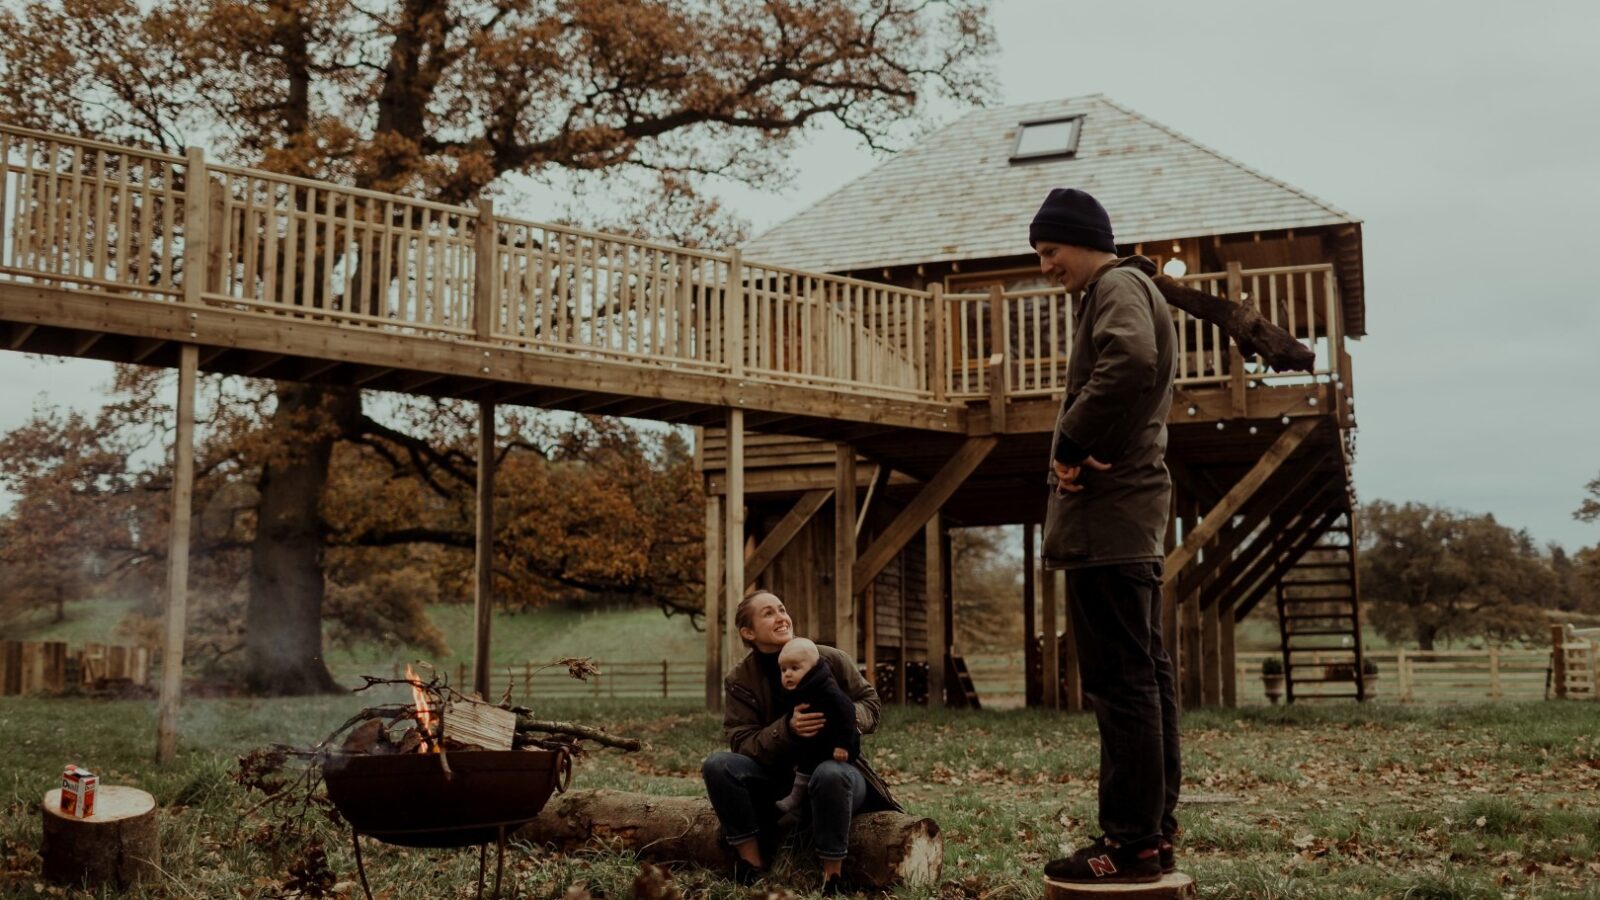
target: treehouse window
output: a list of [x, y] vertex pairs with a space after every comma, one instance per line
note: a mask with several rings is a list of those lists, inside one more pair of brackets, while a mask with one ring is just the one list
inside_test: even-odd
[[1044, 158], [1072, 157], [1076, 152], [1081, 126], [1082, 116], [1019, 123], [1016, 144], [1010, 158], [1012, 162]]

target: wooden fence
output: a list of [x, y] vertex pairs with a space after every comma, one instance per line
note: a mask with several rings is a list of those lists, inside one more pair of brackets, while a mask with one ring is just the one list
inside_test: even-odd
[[142, 685], [148, 684], [152, 654], [149, 648], [89, 643], [71, 650], [65, 642], [0, 641], [0, 696], [62, 693], [71, 688], [92, 688], [104, 686], [110, 681]]
[[[1556, 696], [1551, 680], [1551, 653], [1546, 649], [1419, 650], [1368, 651], [1364, 656], [1378, 666], [1377, 677], [1367, 679], [1370, 698], [1382, 702], [1434, 703], [1538, 700]], [[1023, 658], [1019, 655], [972, 655], [965, 658], [981, 701], [994, 706], [1020, 705], [1023, 697]], [[1279, 656], [1276, 652], [1239, 652], [1235, 673], [1239, 706], [1269, 704], [1261, 680], [1261, 661]], [[1595, 656], [1580, 657], [1586, 649], [1569, 650], [1569, 697], [1594, 696]], [[1329, 652], [1323, 660], [1316, 654], [1296, 654], [1299, 662], [1348, 663], [1349, 653]], [[1297, 687], [1299, 697], [1312, 696], [1321, 689], [1344, 686], [1333, 684], [1314, 684]]]

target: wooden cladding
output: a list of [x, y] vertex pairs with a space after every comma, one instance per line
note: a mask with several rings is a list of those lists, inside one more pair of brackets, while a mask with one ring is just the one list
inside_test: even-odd
[[109, 683], [148, 684], [151, 654], [148, 648], [90, 643], [71, 651], [65, 642], [20, 641], [0, 641], [0, 696], [62, 693], [71, 688], [93, 688]]

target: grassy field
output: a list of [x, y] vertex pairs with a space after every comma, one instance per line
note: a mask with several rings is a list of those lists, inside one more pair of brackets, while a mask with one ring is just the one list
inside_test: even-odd
[[[1186, 777], [1180, 862], [1199, 882], [1203, 896], [1219, 898], [1401, 898], [1600, 897], [1600, 704], [1536, 703], [1432, 709], [1333, 706], [1198, 712], [1186, 717]], [[0, 782], [0, 897], [37, 897], [38, 800], [68, 761], [91, 765], [112, 781], [151, 790], [163, 807], [164, 879], [134, 897], [283, 897], [289, 859], [276, 859], [249, 840], [261, 823], [243, 814], [252, 801], [231, 781], [237, 754], [273, 742], [311, 743], [367, 700], [326, 697], [296, 700], [197, 700], [185, 705], [181, 758], [166, 769], [149, 763], [154, 708], [142, 702], [0, 700], [0, 731], [9, 742]], [[867, 750], [910, 810], [936, 818], [944, 829], [946, 860], [941, 898], [1040, 897], [1039, 867], [1066, 847], [1093, 835], [1096, 756], [1093, 720], [1031, 711], [934, 713], [892, 708]], [[671, 794], [699, 794], [698, 762], [719, 743], [719, 720], [688, 703], [622, 702], [548, 704], [541, 713], [599, 723], [650, 742], [638, 755], [595, 752], [579, 763], [577, 785]], [[637, 866], [628, 858], [600, 852], [557, 857], [522, 845], [507, 866], [518, 897], [558, 897], [580, 882], [595, 896], [627, 897]], [[382, 897], [470, 897], [477, 861], [470, 852], [404, 850], [368, 843], [368, 869]], [[353, 896], [354, 865], [346, 836], [326, 825], [318, 829], [342, 896]], [[727, 898], [751, 896], [707, 872], [678, 872], [685, 895]], [[780, 871], [781, 884], [805, 895], [818, 885], [812, 862], [799, 859]]]

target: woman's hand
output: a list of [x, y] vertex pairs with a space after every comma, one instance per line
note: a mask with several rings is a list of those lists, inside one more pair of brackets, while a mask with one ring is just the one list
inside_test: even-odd
[[834, 748], [833, 757], [835, 761], [842, 763], [849, 761], [849, 754], [847, 749], [843, 748]]
[[813, 737], [821, 731], [825, 724], [825, 715], [820, 712], [803, 712], [809, 708], [809, 704], [802, 703], [796, 706], [789, 722], [790, 731], [798, 737], [805, 738]]

